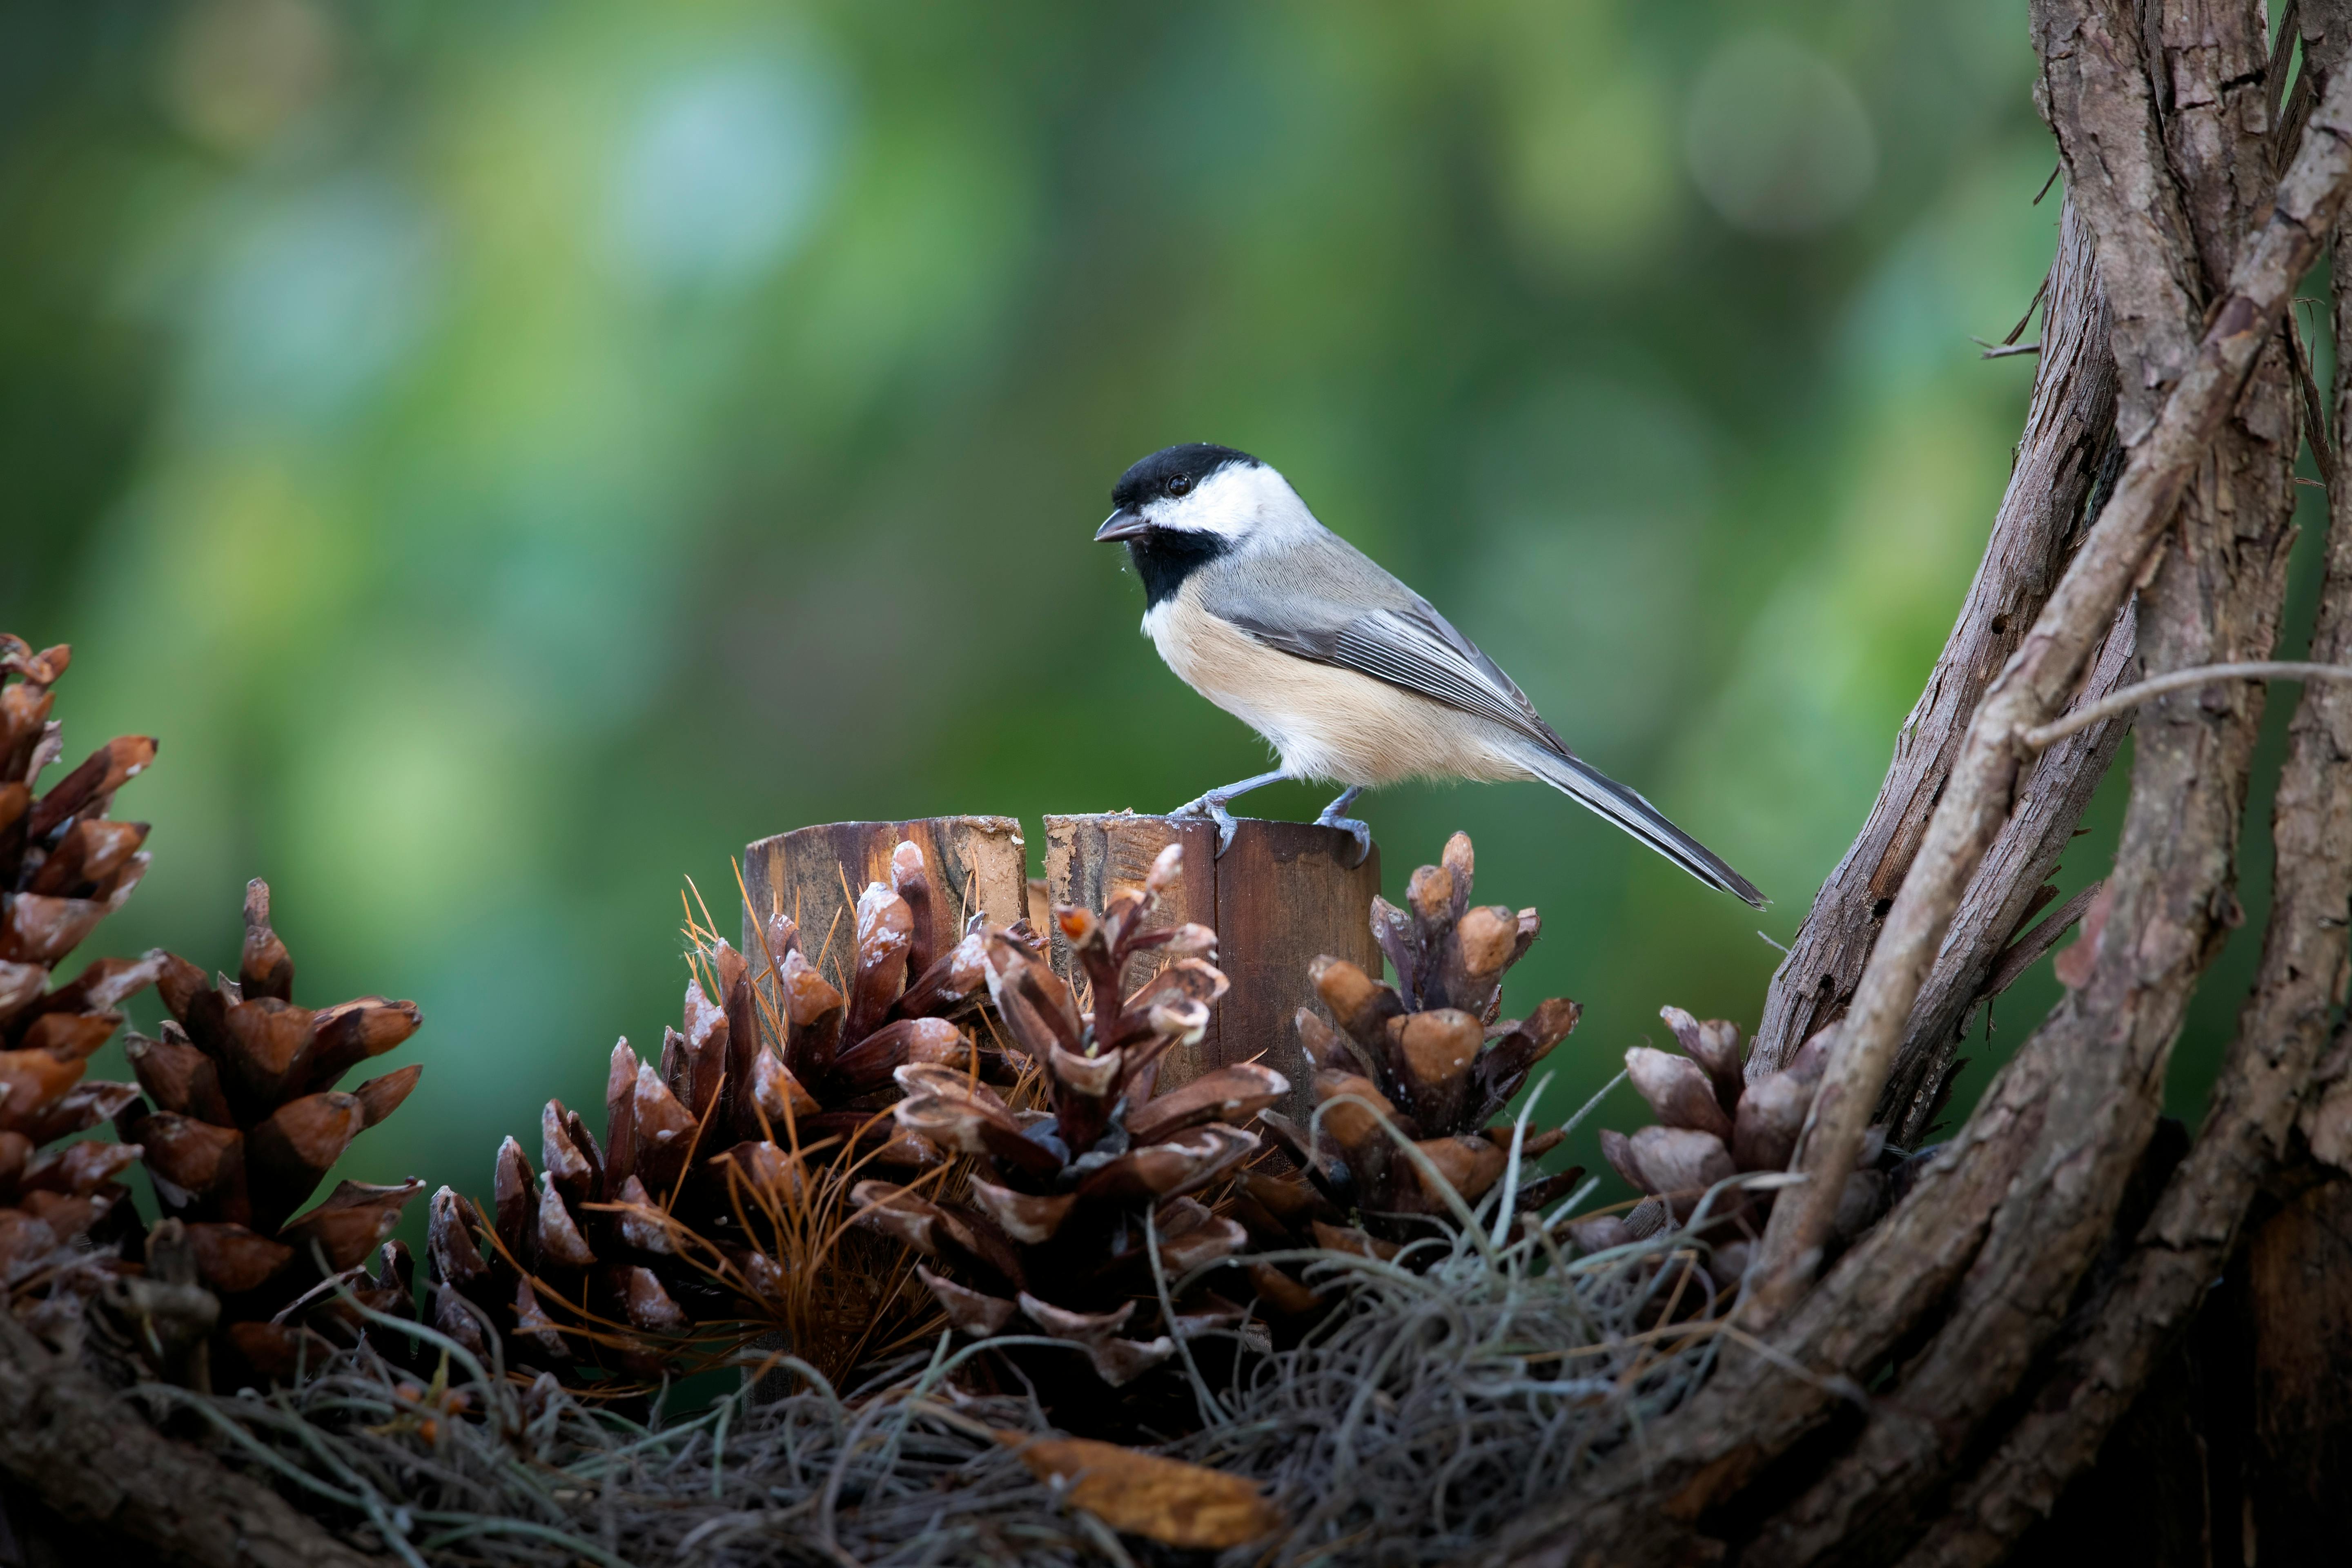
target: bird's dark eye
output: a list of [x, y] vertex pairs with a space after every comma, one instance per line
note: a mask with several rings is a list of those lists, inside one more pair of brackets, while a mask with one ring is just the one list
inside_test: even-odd
[[1167, 493], [1171, 496], [1180, 497], [1188, 493], [1192, 487], [1193, 482], [1191, 477], [1180, 474], [1171, 479], [1166, 485]]

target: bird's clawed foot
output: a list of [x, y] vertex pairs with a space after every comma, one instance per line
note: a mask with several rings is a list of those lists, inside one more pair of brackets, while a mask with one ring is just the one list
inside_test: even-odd
[[1231, 845], [1235, 832], [1235, 821], [1227, 809], [1228, 801], [1241, 795], [1281, 779], [1286, 775], [1277, 769], [1209, 792], [1168, 814], [1171, 818], [1205, 817], [1216, 824], [1218, 830], [1217, 856], [1221, 857]]
[[1361, 820], [1341, 815], [1360, 794], [1363, 786], [1350, 786], [1318, 815], [1316, 825], [1339, 829], [1349, 834], [1356, 845], [1356, 855], [1349, 863], [1350, 868], [1362, 865], [1371, 848], [1371, 833], [1368, 824]]
[[1228, 795], [1219, 792], [1210, 792], [1169, 812], [1170, 818], [1206, 817], [1216, 825], [1218, 832], [1217, 854], [1221, 857], [1230, 846], [1236, 830], [1235, 820], [1227, 808]]

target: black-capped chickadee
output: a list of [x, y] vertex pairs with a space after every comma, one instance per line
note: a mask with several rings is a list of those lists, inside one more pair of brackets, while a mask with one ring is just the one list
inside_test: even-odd
[[1759, 889], [1640, 796], [1576, 757], [1506, 674], [1421, 596], [1320, 523], [1278, 472], [1246, 454], [1218, 445], [1170, 447], [1131, 466], [1111, 492], [1116, 509], [1094, 538], [1126, 542], [1148, 598], [1143, 627], [1168, 665], [1195, 690], [1251, 725], [1275, 748], [1282, 766], [1203, 795], [1171, 815], [1208, 816], [1219, 825], [1221, 852], [1234, 832], [1227, 803], [1242, 793], [1284, 778], [1344, 785], [1317, 821], [1349, 831], [1368, 850], [1370, 827], [1343, 814], [1363, 789], [1412, 779], [1541, 780], [1600, 814], [1702, 880], [1762, 907]]

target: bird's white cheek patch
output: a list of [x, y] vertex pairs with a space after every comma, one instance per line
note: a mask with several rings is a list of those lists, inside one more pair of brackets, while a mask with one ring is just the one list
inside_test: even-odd
[[1185, 497], [1154, 499], [1139, 510], [1155, 526], [1212, 534], [1237, 543], [1271, 529], [1287, 532], [1300, 526], [1316, 527], [1305, 505], [1277, 472], [1261, 465], [1235, 461], [1204, 479]]

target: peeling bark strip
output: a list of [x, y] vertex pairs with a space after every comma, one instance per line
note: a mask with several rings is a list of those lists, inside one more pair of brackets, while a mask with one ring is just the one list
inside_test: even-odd
[[[2045, 283], [2042, 346], [2032, 399], [2011, 475], [1970, 592], [1919, 700], [1901, 729], [1885, 783], [1859, 837], [1822, 889], [1768, 991], [1748, 1063], [1751, 1076], [1778, 1071], [1810, 1035], [1843, 1015], [1894, 894], [1904, 879], [1957, 755], [1965, 727], [1985, 689], [2015, 652], [2088, 526], [2086, 505], [2115, 453], [2116, 377], [2106, 300], [2099, 281], [2092, 232], [2070, 199], [2061, 213], [2059, 246]], [[2094, 785], [2115, 748], [2093, 742], [2042, 761], [2028, 787], [2033, 795], [2072, 805], [2049, 814], [2047, 828], [2062, 850], [2090, 792], [2069, 787], [2086, 773]], [[1937, 973], [1980, 981], [2023, 914], [1997, 898], [1982, 921], [1955, 923], [1964, 939], [1948, 945]]]
[[[2019, 797], [1962, 898], [1935, 964], [1915, 1005], [1877, 1112], [1897, 1147], [1915, 1148], [1927, 1142], [1960, 1063], [1958, 1053], [1975, 1009], [2004, 987], [1992, 973], [2008, 951], [2008, 942], [2040, 911], [2045, 888], [2073, 843], [2080, 821], [2128, 731], [2128, 721], [2116, 720], [2094, 725], [2044, 752], [2020, 784]], [[2137, 663], [2137, 615], [2128, 603], [2096, 654], [2075, 705], [2095, 701], [2121, 685]]]
[[[2226, 1260], [2258, 1184], [2281, 1163], [2303, 1092], [2322, 1055], [2347, 973], [2345, 910], [2352, 896], [2352, 689], [2326, 682], [2306, 688], [2297, 707], [2273, 811], [2276, 879], [2261, 966], [2195, 1146], [2173, 1177], [2107, 1296], [2063, 1346], [2040, 1395], [1992, 1458], [1955, 1496], [1949, 1512], [1904, 1561], [1909, 1568], [1958, 1568], [1998, 1563], [2028, 1528], [2048, 1515], [2069, 1481], [2087, 1468], [2158, 1363], [2178, 1342]], [[2333, 493], [2326, 576], [2312, 640], [2311, 658], [2328, 664], [2352, 661], [2352, 490]], [[2352, 277], [2338, 279], [2335, 301], [2336, 341], [2352, 344]], [[2352, 363], [2338, 361], [2336, 429], [2352, 411]], [[2337, 256], [2352, 256], [2352, 232], [2339, 222], [2334, 244]]]
[[355, 1552], [257, 1481], [231, 1471], [201, 1449], [166, 1437], [89, 1374], [46, 1350], [7, 1314], [0, 1312], [0, 1465], [70, 1523], [118, 1533], [152, 1550], [156, 1562], [198, 1568], [380, 1568], [387, 1560]]
[[[2059, 710], [2136, 581], [2241, 391], [2342, 203], [2352, 159], [2352, 85], [2331, 82], [2265, 222], [2242, 245], [2227, 291], [2156, 421], [2133, 450], [2116, 491], [2032, 629], [1971, 721], [1958, 763], [1864, 974], [1811, 1113], [1797, 1166], [1811, 1179], [1782, 1197], [1771, 1218], [1753, 1321], [1765, 1324], [1785, 1312], [1815, 1275], [1844, 1173], [1853, 1165], [1905, 1026], [1969, 879], [2006, 816], [2024, 755], [2015, 738]], [[2044, 77], [2069, 168], [2080, 169], [2096, 152], [2095, 137], [2070, 137], [2056, 86], [2068, 42], [2089, 26], [2055, 26], [2073, 7], [2045, 1], [2036, 6], [2037, 37], [2050, 63]], [[2116, 279], [2145, 271], [2137, 257], [2122, 266], [2102, 259], [2122, 339], [2126, 294]], [[2102, 231], [2103, 258], [2116, 252]]]

